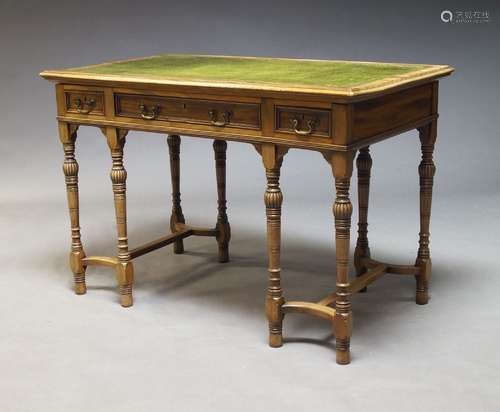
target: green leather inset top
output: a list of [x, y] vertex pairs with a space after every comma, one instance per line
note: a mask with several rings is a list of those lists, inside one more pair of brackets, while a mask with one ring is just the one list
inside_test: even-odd
[[385, 79], [433, 67], [428, 65], [334, 61], [322, 60], [311, 60], [214, 56], [180, 55], [162, 55], [70, 69], [66, 71], [90, 74], [148, 78], [188, 81], [207, 81], [253, 84], [265, 84], [306, 87], [324, 87], [347, 88]]

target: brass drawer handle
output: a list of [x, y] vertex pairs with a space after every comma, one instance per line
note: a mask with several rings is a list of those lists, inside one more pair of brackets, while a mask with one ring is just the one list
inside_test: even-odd
[[217, 118], [217, 111], [213, 109], [211, 109], [208, 111], [211, 124], [215, 126], [221, 127], [229, 124], [230, 122], [230, 115], [231, 115], [229, 111], [224, 111], [222, 117], [223, 115], [223, 121], [218, 121]]
[[84, 102], [79, 98], [75, 100], [76, 109], [78, 113], [83, 114], [87, 114], [91, 112], [95, 107], [96, 103], [95, 99], [91, 99], [87, 100], [86, 98]]
[[293, 131], [298, 135], [305, 136], [310, 135], [313, 131], [316, 124], [316, 120], [312, 119], [307, 121], [307, 128], [306, 130], [302, 130], [298, 129], [299, 125], [299, 119], [295, 118], [292, 121], [292, 123]]
[[146, 105], [142, 104], [138, 107], [141, 111], [140, 115], [142, 119], [148, 120], [152, 120], [156, 118], [160, 111], [160, 107], [158, 105], [154, 105], [152, 109], [148, 111]]

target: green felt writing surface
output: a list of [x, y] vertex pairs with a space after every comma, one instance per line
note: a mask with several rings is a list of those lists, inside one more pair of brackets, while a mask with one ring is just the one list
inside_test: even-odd
[[258, 84], [290, 85], [314, 87], [352, 87], [420, 70], [431, 66], [408, 64], [395, 64], [310, 60], [261, 58], [179, 55], [163, 55], [145, 58], [70, 69], [70, 71], [91, 74], [121, 76], [194, 81], [213, 81]]

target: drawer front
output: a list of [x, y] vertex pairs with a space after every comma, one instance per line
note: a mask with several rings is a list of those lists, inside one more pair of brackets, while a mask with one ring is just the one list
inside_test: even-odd
[[224, 127], [231, 127], [251, 129], [261, 129], [260, 104], [216, 101], [171, 97], [158, 97], [143, 95], [115, 94], [115, 115], [119, 116], [149, 120], [169, 121], [191, 123]]
[[300, 136], [308, 136], [331, 137], [331, 111], [324, 109], [317, 109], [283, 106], [275, 106], [275, 131], [280, 132], [291, 133]]
[[70, 90], [72, 91], [65, 91], [66, 111], [70, 113], [76, 113], [85, 115], [89, 114], [96, 115], [104, 115], [104, 94], [101, 92]]

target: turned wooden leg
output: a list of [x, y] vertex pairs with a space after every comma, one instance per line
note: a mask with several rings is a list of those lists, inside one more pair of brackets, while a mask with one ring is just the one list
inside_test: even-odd
[[336, 310], [333, 325], [336, 342], [336, 360], [338, 364], [346, 364], [350, 363], [350, 339], [352, 331], [352, 312], [350, 298], [348, 268], [349, 270], [349, 264], [350, 228], [351, 223], [352, 205], [349, 196], [350, 179], [352, 174], [354, 152], [333, 152], [330, 157], [330, 161], [335, 179], [336, 193], [336, 198], [333, 207], [333, 212], [335, 220], [336, 254], [336, 295], [337, 297], [335, 305]]
[[281, 208], [283, 197], [279, 184], [280, 173], [283, 157], [287, 149], [281, 148], [272, 144], [264, 144], [257, 148], [262, 156], [266, 172], [267, 186], [264, 196], [267, 220], [267, 240], [269, 280], [266, 298], [266, 313], [269, 325], [269, 345], [272, 347], [278, 347], [282, 346], [282, 324], [284, 315], [281, 308], [285, 301], [283, 295], [281, 284], [280, 250], [281, 238]]
[[126, 183], [127, 173], [123, 164], [123, 148], [125, 144], [125, 137], [127, 132], [121, 129], [117, 129], [112, 127], [106, 127], [105, 132], [112, 159], [112, 167], [110, 175], [113, 189], [118, 239], [117, 256], [119, 262], [116, 268], [116, 272], [120, 295], [120, 302], [123, 307], [127, 307], [132, 306], [133, 302], [132, 291], [134, 272], [129, 253], [127, 231], [126, 198]]
[[[172, 211], [170, 221], [171, 232], [176, 232], [176, 223], [185, 223], [185, 219], [183, 215], [181, 206], [180, 187], [180, 136], [176, 135], [169, 135], [167, 138], [169, 149], [172, 190]], [[174, 253], [179, 254], [184, 253], [184, 249], [183, 240], [182, 239], [174, 241]]]
[[231, 234], [226, 209], [226, 155], [227, 143], [222, 140], [214, 140], [213, 145], [215, 158], [218, 201], [218, 212], [216, 230], [217, 228], [217, 235], [216, 239], [218, 244], [218, 248], [219, 262], [223, 263], [229, 261], [229, 243]]
[[[369, 201], [370, 181], [372, 162], [368, 145], [367, 147], [360, 149], [356, 162], [358, 174], [358, 206], [359, 210], [358, 231], [358, 236], [354, 256], [354, 263], [356, 270], [356, 275], [361, 276], [367, 269], [361, 264], [361, 260], [366, 257], [370, 257], [370, 252], [368, 238], [368, 211]], [[366, 292], [368, 288], [364, 287], [360, 292]]]
[[431, 211], [433, 182], [436, 168], [433, 159], [433, 154], [436, 137], [437, 122], [434, 121], [428, 125], [418, 129], [421, 145], [422, 159], [419, 166], [420, 186], [420, 222], [419, 245], [416, 262], [416, 265], [420, 267], [420, 272], [416, 277], [416, 303], [421, 305], [427, 304], [429, 299], [428, 292], [428, 288], [431, 275], [431, 262], [429, 246], [429, 241], [430, 235], [429, 231]]
[[59, 129], [60, 139], [63, 145], [64, 153], [64, 159], [63, 170], [65, 179], [71, 226], [71, 250], [69, 258], [71, 268], [74, 278], [74, 290], [76, 294], [81, 295], [86, 293], [85, 272], [86, 268], [82, 260], [85, 256], [81, 240], [81, 236], [79, 222], [79, 200], [78, 177], [79, 166], [75, 158], [75, 144], [77, 136], [77, 126], [64, 123], [59, 123]]

